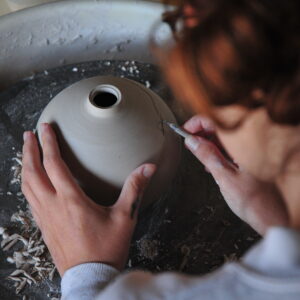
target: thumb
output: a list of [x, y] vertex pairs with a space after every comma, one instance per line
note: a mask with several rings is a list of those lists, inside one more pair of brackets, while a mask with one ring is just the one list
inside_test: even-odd
[[202, 137], [198, 136], [190, 135], [185, 140], [185, 144], [187, 147], [198, 159], [212, 174], [214, 176], [229, 170], [233, 171], [237, 169], [230, 161], [229, 162], [214, 143]]
[[114, 207], [115, 211], [120, 213], [123, 215], [128, 215], [129, 218], [134, 219], [137, 215], [137, 214], [144, 191], [156, 170], [156, 166], [153, 164], [144, 164], [133, 171], [126, 180], [118, 200]]

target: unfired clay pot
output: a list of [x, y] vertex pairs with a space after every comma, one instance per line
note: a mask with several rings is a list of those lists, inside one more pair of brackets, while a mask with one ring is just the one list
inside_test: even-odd
[[96, 202], [105, 205], [111, 205], [116, 201], [127, 176], [136, 168], [146, 162], [155, 163], [158, 168], [156, 173], [145, 193], [142, 203], [143, 207], [148, 204], [159, 199], [170, 183], [175, 174], [180, 158], [181, 147], [180, 140], [176, 135], [163, 125], [162, 120], [176, 122], [173, 114], [161, 98], [149, 89], [134, 81], [126, 79], [111, 77], [95, 77], [78, 82], [59, 93], [47, 106], [43, 112], [38, 122], [38, 129], [40, 123], [47, 122], [52, 124], [57, 133], [63, 158], [86, 193]]

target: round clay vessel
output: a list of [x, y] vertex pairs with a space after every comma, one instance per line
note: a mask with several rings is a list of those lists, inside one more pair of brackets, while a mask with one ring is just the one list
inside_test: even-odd
[[165, 127], [162, 121], [176, 122], [175, 117], [162, 99], [151, 90], [134, 81], [122, 78], [102, 76], [90, 78], [76, 83], [59, 93], [45, 108], [38, 122], [38, 130], [40, 124], [46, 122], [52, 124], [57, 134], [62, 155], [74, 176], [85, 192], [96, 202], [103, 205], [111, 205], [116, 201], [127, 176], [137, 167], [144, 163], [155, 163], [158, 169], [145, 192], [142, 202], [143, 207], [152, 202], [157, 201], [169, 185], [176, 172], [180, 160], [181, 148], [181, 141], [172, 131]]

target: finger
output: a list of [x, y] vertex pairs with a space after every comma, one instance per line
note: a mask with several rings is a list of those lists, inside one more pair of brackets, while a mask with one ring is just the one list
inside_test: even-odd
[[41, 199], [45, 197], [45, 195], [55, 193], [55, 191], [42, 165], [40, 157], [40, 153], [37, 140], [35, 136], [32, 132], [25, 132], [24, 135], [23, 158], [22, 159], [22, 170], [21, 174], [22, 180], [22, 186], [30, 187], [30, 188], [37, 199]]
[[185, 144], [187, 147], [199, 160], [214, 176], [219, 175], [223, 176], [226, 171], [235, 172], [237, 169], [231, 162], [227, 160], [215, 144], [211, 142], [204, 138], [197, 136], [191, 136], [185, 139]]
[[230, 161], [237, 166], [233, 161], [233, 160], [224, 147], [216, 134], [215, 130], [215, 126], [213, 122], [213, 121], [206, 117], [204, 117], [200, 115], [196, 115], [189, 120], [184, 124], [184, 129], [191, 133], [191, 134], [196, 135], [203, 137], [207, 139], [216, 145], [225, 158]]
[[152, 164], [144, 164], [132, 172], [130, 176], [127, 179], [123, 187], [122, 191], [118, 200], [113, 209], [117, 213], [121, 213], [122, 215], [135, 220], [140, 205], [140, 201], [143, 195], [145, 189], [156, 170], [156, 166]]
[[195, 134], [200, 132], [213, 133], [215, 132], [215, 127], [213, 123], [209, 118], [201, 116], [202, 115], [196, 115], [187, 121], [183, 126], [183, 128], [192, 134]]
[[38, 226], [39, 228], [41, 223], [37, 213], [40, 209], [40, 203], [37, 198], [28, 184], [22, 184], [22, 191], [25, 197], [29, 204], [30, 210], [35, 221]]
[[46, 171], [54, 187], [58, 193], [71, 193], [78, 192], [80, 189], [69, 169], [63, 160], [61, 156], [56, 136], [53, 130], [49, 124], [43, 123], [41, 126], [42, 139], [43, 159], [43, 163]]

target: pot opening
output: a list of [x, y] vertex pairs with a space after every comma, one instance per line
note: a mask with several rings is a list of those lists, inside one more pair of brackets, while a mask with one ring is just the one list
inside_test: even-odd
[[99, 92], [94, 96], [92, 100], [95, 105], [101, 108], [108, 108], [112, 106], [116, 103], [118, 99], [117, 98], [114, 94], [107, 92]]
[[93, 90], [90, 96], [90, 100], [93, 105], [99, 108], [105, 109], [110, 108], [118, 103], [120, 99], [120, 91], [116, 88], [114, 86], [102, 85]]

